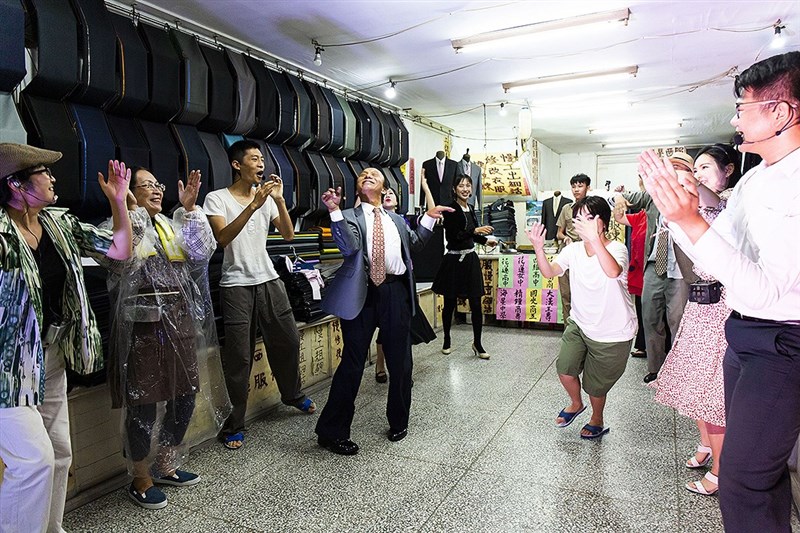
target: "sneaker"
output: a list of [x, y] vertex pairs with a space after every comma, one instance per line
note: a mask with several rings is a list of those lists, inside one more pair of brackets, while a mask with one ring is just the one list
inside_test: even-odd
[[161, 490], [154, 486], [152, 486], [143, 493], [138, 492], [135, 488], [133, 484], [131, 484], [127, 491], [128, 496], [140, 506], [144, 508], [153, 510], [163, 508], [167, 506], [167, 497]]
[[201, 479], [199, 475], [177, 469], [173, 475], [154, 479], [153, 482], [157, 484], [177, 486], [190, 486], [199, 483]]

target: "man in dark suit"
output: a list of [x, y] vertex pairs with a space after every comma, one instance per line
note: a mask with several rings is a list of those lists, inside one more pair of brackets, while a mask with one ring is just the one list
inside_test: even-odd
[[563, 207], [573, 202], [566, 198], [557, 189], [553, 196], [544, 200], [542, 206], [542, 223], [546, 229], [545, 240], [552, 240], [556, 238], [558, 228], [557, 223]]
[[[454, 160], [445, 157], [445, 151], [437, 151], [435, 157], [423, 162], [422, 167], [425, 179], [426, 178], [434, 200], [434, 205], [447, 205], [453, 202], [452, 191], [452, 184], [458, 168], [458, 163]], [[420, 195], [419, 206], [425, 206], [425, 195]]]
[[366, 168], [356, 179], [356, 190], [362, 203], [354, 209], [340, 210], [341, 188], [328, 190], [321, 196], [330, 213], [332, 235], [345, 260], [328, 288], [322, 303], [322, 310], [340, 317], [344, 346], [341, 362], [334, 375], [328, 400], [315, 428], [319, 444], [337, 454], [352, 455], [358, 452], [358, 445], [350, 440], [350, 431], [355, 409], [355, 401], [361, 381], [368, 351], [376, 326], [381, 330], [386, 363], [390, 378], [387, 406], [387, 416], [390, 427], [387, 435], [390, 441], [398, 441], [406, 436], [410, 409], [412, 364], [410, 334], [411, 317], [415, 314], [415, 285], [411, 261], [411, 251], [422, 247], [432, 234], [431, 229], [443, 211], [453, 211], [450, 207], [434, 206], [423, 216], [416, 231], [410, 230], [402, 217], [382, 209], [382, 195], [385, 191], [384, 177], [378, 169]]

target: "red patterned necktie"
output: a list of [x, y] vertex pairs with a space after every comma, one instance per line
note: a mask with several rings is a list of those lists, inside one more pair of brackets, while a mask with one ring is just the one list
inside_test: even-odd
[[381, 211], [380, 207], [374, 207], [374, 219], [372, 239], [372, 258], [370, 272], [370, 277], [374, 284], [378, 286], [385, 281], [386, 275], [385, 253], [383, 228], [381, 218]]

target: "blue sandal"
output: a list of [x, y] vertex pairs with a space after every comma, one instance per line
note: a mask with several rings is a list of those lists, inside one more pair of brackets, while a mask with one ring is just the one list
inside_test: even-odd
[[[244, 435], [240, 432], [228, 435], [224, 435], [223, 439], [223, 443], [225, 447], [229, 449], [234, 450], [240, 449], [243, 445], [244, 439]], [[237, 446], [232, 443], [237, 442], [237, 441], [241, 443]]]
[[307, 397], [302, 403], [295, 404], [294, 407], [308, 414], [312, 414], [316, 411], [316, 406], [312, 399]]
[[561, 410], [558, 417], [564, 419], [564, 422], [558, 423], [556, 425], [563, 428], [569, 426], [573, 421], [575, 417], [583, 412], [587, 408], [584, 405], [581, 409], [576, 412], [568, 412], [565, 410]]
[[588, 436], [581, 433], [580, 436], [583, 439], [595, 439], [600, 437], [609, 432], [611, 429], [606, 427], [587, 424], [581, 429], [591, 432]]

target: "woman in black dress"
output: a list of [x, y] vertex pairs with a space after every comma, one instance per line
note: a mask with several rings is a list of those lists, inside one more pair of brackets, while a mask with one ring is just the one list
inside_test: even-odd
[[475, 250], [475, 244], [497, 244], [495, 237], [487, 237], [494, 229], [490, 226], [480, 226], [474, 208], [467, 203], [472, 193], [472, 184], [470, 176], [460, 174], [455, 177], [453, 184], [453, 196], [455, 200], [450, 206], [456, 210], [444, 213], [443, 222], [447, 244], [447, 250], [432, 286], [434, 292], [444, 297], [443, 316], [444, 341], [441, 353], [447, 354], [452, 353], [450, 331], [457, 298], [468, 299], [470, 307], [473, 331], [472, 351], [482, 359], [489, 359], [489, 355], [482, 346], [481, 339], [482, 324], [481, 297], [485, 294], [479, 258]]

